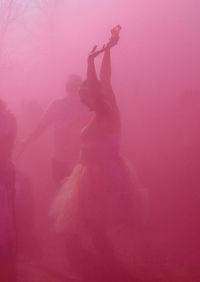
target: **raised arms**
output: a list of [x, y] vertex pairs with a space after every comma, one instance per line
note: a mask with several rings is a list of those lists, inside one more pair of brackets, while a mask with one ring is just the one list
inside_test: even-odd
[[97, 49], [97, 46], [94, 46], [94, 47], [90, 53], [89, 54], [88, 58], [87, 75], [87, 79], [88, 87], [90, 91], [99, 91], [99, 83], [96, 72], [94, 60], [99, 54], [105, 51], [105, 50], [104, 46], [103, 48], [99, 50], [95, 50]]
[[109, 90], [112, 90], [111, 81], [111, 60], [110, 49], [118, 43], [119, 37], [119, 33], [121, 28], [119, 25], [117, 26], [111, 30], [111, 33], [112, 35], [109, 41], [105, 47], [104, 55], [101, 67], [100, 74], [100, 79], [103, 87]]
[[[87, 81], [89, 90], [93, 92], [93, 96], [94, 95], [100, 96], [100, 87], [101, 89], [101, 98], [102, 98], [110, 104], [115, 104], [115, 97], [112, 89], [111, 80], [111, 60], [110, 49], [118, 43], [119, 38], [119, 34], [121, 27], [117, 26], [110, 31], [112, 35], [108, 43], [101, 48], [103, 49], [97, 50], [97, 46], [94, 47], [88, 57], [88, 58]], [[96, 72], [94, 61], [94, 60], [100, 53], [104, 53], [103, 59], [100, 72], [100, 83], [99, 83]]]
[[118, 42], [119, 38], [119, 33], [121, 29], [121, 26], [118, 25], [110, 31], [112, 35], [105, 49], [102, 63], [100, 73], [100, 79], [102, 86], [105, 100], [112, 104], [115, 104], [115, 97], [112, 89], [111, 78], [111, 58], [110, 49], [115, 46]]

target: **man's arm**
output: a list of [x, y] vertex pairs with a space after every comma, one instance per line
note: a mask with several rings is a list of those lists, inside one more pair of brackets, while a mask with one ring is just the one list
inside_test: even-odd
[[47, 110], [45, 114], [44, 114], [39, 123], [35, 129], [31, 134], [25, 141], [24, 144], [28, 145], [36, 140], [46, 131], [49, 126], [51, 126], [54, 120], [56, 113], [56, 102], [53, 102]]

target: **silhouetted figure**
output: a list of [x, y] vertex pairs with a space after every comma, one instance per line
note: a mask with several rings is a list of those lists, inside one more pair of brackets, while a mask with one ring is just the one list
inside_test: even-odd
[[[57, 216], [57, 228], [59, 232], [65, 232], [67, 239], [67, 256], [71, 265], [77, 276], [81, 276], [82, 281], [133, 281], [133, 278], [124, 265], [127, 257], [133, 256], [133, 237], [134, 231], [139, 223], [138, 221], [140, 206], [139, 190], [136, 185], [135, 180], [130, 168], [125, 160], [120, 156], [119, 147], [121, 128], [119, 111], [111, 85], [111, 72], [110, 49], [117, 44], [119, 37], [119, 33], [120, 27], [118, 26], [112, 30], [112, 36], [108, 44], [103, 47], [100, 51], [96, 51], [96, 46], [88, 57], [87, 81], [82, 84], [79, 92], [81, 101], [95, 114], [87, 125], [82, 131], [82, 145], [80, 161], [69, 178], [63, 186], [57, 198], [52, 212]], [[100, 53], [104, 53], [104, 56], [100, 74], [100, 81], [98, 81], [95, 69], [94, 60]], [[128, 249], [125, 247], [128, 242]]]
[[67, 82], [66, 87], [66, 91], [67, 95], [63, 98], [55, 100], [50, 106], [42, 118], [38, 126], [26, 141], [25, 144], [32, 142], [45, 132], [48, 127], [53, 126], [54, 130], [54, 153], [52, 163], [52, 169], [53, 177], [58, 188], [60, 186], [64, 178], [70, 175], [74, 166], [77, 162], [80, 149], [80, 129], [83, 125], [87, 117], [87, 111], [83, 107], [80, 102], [78, 95], [78, 89], [81, 82], [81, 78], [77, 75], [70, 75]]
[[16, 272], [15, 268], [16, 258], [16, 240], [15, 217], [15, 207], [14, 203], [15, 199], [15, 172], [14, 167], [11, 161], [11, 157], [14, 144], [17, 132], [17, 128], [16, 121], [14, 116], [9, 110], [4, 102], [0, 98], [0, 281], [5, 282], [12, 282], [16, 281]]

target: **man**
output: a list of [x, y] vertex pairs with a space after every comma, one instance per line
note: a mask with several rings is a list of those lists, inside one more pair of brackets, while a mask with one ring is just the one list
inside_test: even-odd
[[0, 281], [8, 282], [12, 282], [16, 281], [16, 273], [15, 269], [16, 257], [16, 241], [15, 218], [15, 209], [14, 205], [15, 197], [15, 173], [13, 165], [11, 161], [11, 157], [14, 144], [17, 132], [17, 128], [16, 121], [14, 116], [9, 110], [4, 102], [0, 98]]
[[77, 75], [70, 75], [66, 85], [66, 89], [67, 95], [63, 98], [55, 100], [49, 107], [39, 123], [36, 129], [26, 141], [25, 144], [28, 144], [36, 139], [45, 132], [48, 127], [53, 126], [54, 130], [54, 153], [52, 163], [52, 169], [53, 177], [57, 187], [60, 187], [64, 178], [70, 175], [74, 166], [78, 160], [79, 153], [80, 147], [80, 132], [82, 128], [85, 124], [88, 117], [88, 113], [84, 106], [82, 106], [78, 93], [79, 86], [81, 82], [81, 78]]

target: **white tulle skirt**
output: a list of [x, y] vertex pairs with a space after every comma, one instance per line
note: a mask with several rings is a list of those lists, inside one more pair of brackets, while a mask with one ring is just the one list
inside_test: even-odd
[[[90, 231], [93, 227], [98, 225], [98, 229], [102, 227], [106, 233], [112, 245], [117, 257], [122, 261], [124, 265], [130, 269], [137, 267], [139, 256], [135, 256], [138, 248], [138, 228], [144, 225], [148, 215], [148, 199], [146, 190], [139, 185], [134, 172], [128, 162], [121, 157], [114, 161], [108, 160], [103, 163], [79, 164], [74, 168], [73, 172], [63, 185], [54, 202], [51, 213], [56, 219], [56, 230], [67, 234], [69, 232], [79, 234], [82, 241], [82, 246], [92, 253], [96, 251], [90, 235]], [[138, 254], [141, 252], [138, 249]]]
[[57, 231], [67, 231], [68, 228], [78, 228], [86, 222], [89, 224], [94, 221], [108, 227], [124, 224], [135, 224], [139, 222], [144, 222], [147, 211], [147, 195], [146, 190], [139, 185], [134, 172], [129, 163], [124, 159], [119, 157], [117, 160], [106, 160], [102, 163], [83, 164], [79, 163], [74, 169], [71, 175], [64, 183], [56, 198], [51, 213], [56, 217], [56, 225]]

